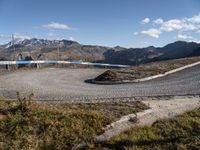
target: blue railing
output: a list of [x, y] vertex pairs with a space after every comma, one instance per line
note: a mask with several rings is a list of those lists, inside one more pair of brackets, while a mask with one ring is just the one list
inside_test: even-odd
[[64, 61], [48, 60], [38, 60], [36, 61], [0, 61], [0, 65], [20, 65], [25, 64], [23, 65], [28, 64], [69, 64], [84, 65], [99, 66], [115, 67], [125, 68], [126, 67], [132, 67], [128, 65], [113, 64], [97, 63], [86, 62], [78, 61]]

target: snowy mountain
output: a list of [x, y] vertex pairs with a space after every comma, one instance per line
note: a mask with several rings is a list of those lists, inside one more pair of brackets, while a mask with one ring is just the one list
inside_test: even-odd
[[51, 40], [41, 39], [33, 38], [31, 39], [17, 40], [13, 42], [10, 42], [4, 46], [6, 47], [4, 48], [9, 48], [13, 47], [13, 43], [14, 43], [15, 47], [20, 47], [18, 46], [25, 47], [30, 47], [39, 46], [58, 45], [62, 46], [67, 45], [74, 43], [78, 43], [77, 42], [65, 40]]

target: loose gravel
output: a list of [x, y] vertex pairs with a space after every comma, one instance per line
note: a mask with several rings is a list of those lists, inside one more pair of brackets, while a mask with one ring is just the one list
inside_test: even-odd
[[140, 99], [140, 97], [166, 96], [189, 95], [196, 95], [200, 94], [200, 65], [194, 67], [160, 78], [148, 81], [137, 83], [124, 84], [112, 85], [98, 85], [87, 83], [86, 84], [85, 80], [91, 79], [104, 72], [105, 69], [61, 69], [54, 68], [56, 69], [48, 68], [50, 69], [32, 70], [28, 70], [6, 73], [0, 75], [0, 95], [10, 99], [16, 98], [16, 91], [19, 91], [22, 95], [27, 95], [31, 93], [34, 93], [36, 99], [41, 100], [52, 100], [75, 101], [73, 102], [80, 101], [89, 102], [94, 100], [109, 99], [115, 99], [125, 98], [131, 100]]

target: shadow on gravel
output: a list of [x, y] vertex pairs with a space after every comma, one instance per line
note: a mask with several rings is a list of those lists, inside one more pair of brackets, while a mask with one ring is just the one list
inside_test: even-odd
[[102, 85], [112, 85], [119, 84], [123, 84], [125, 83], [121, 83], [117, 82], [119, 83], [115, 82], [106, 82], [96, 81], [93, 79], [87, 79], [89, 80], [85, 80], [84, 82], [89, 84]]
[[135, 84], [140, 82], [120, 82], [110, 81], [112, 82], [108, 81], [102, 81], [104, 82], [99, 81], [95, 81], [94, 79], [86, 79], [88, 80], [84, 80], [84, 82], [90, 84], [103, 85], [111, 85], [124, 84], [133, 84], [134, 83]]
[[86, 83], [93, 84], [97, 84], [99, 83], [95, 83], [94, 79], [88, 79], [83, 81]]

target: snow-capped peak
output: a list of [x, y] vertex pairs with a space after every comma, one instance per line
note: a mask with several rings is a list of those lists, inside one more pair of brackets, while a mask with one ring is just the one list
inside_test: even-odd
[[[56, 40], [50, 41], [52, 40], [42, 39], [32, 38], [30, 39], [25, 39], [15, 40], [14, 43], [15, 47], [16, 46], [31, 47], [38, 46], [56, 45], [64, 46], [65, 45], [69, 45], [73, 43], [78, 43], [74, 41], [64, 40]], [[13, 42], [8, 42], [10, 43], [6, 44], [6, 48], [11, 48], [9, 47], [13, 46]]]

